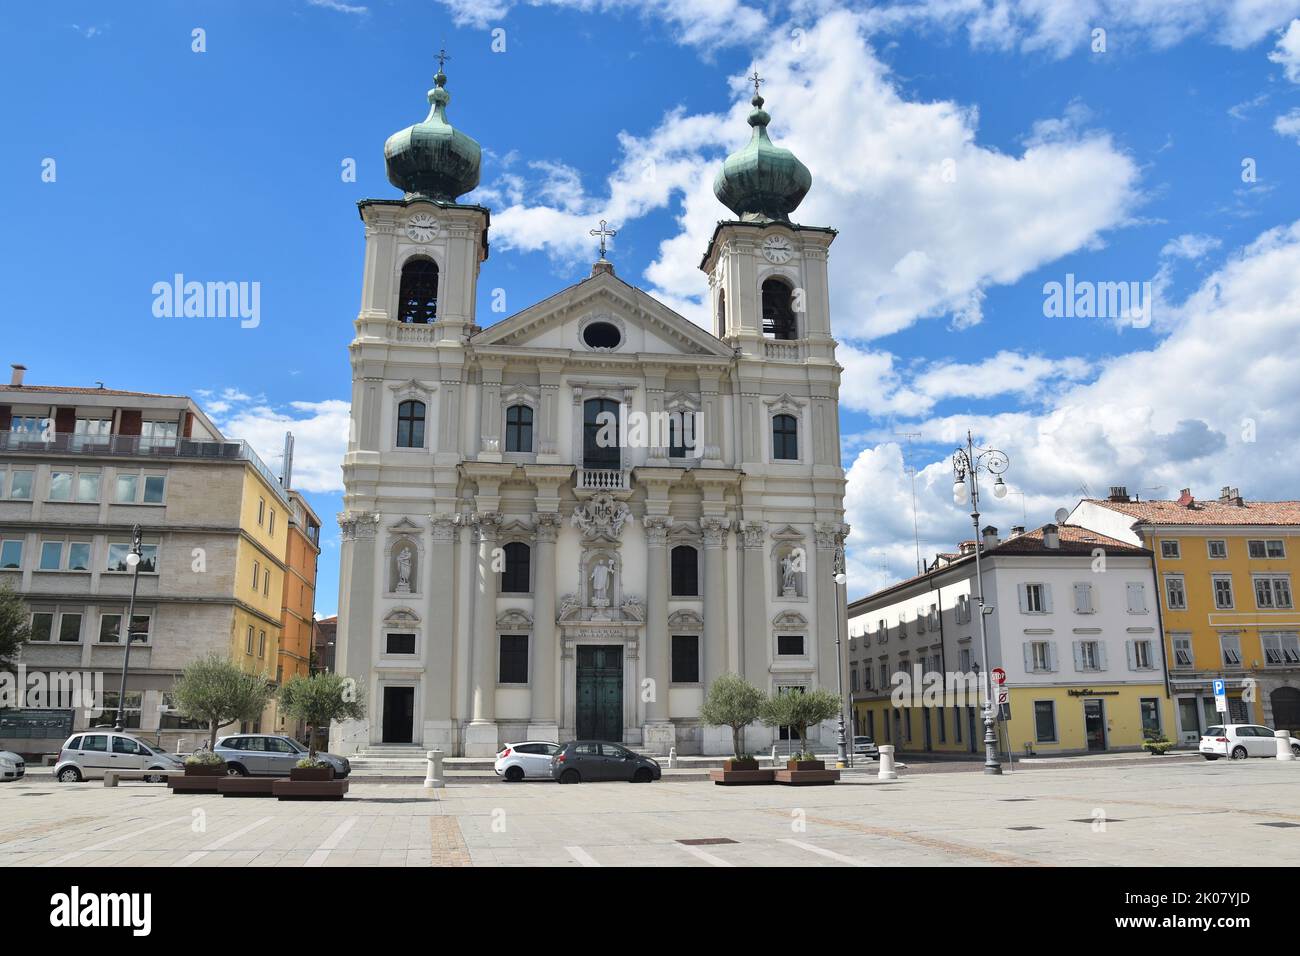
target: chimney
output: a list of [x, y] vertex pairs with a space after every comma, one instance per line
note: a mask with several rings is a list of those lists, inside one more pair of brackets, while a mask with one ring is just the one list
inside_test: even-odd
[[1000, 542], [998, 536], [998, 529], [990, 524], [982, 529], [983, 546], [986, 551], [991, 549], [997, 547]]
[[1010, 536], [1012, 538], [1018, 537], [1024, 534], [1025, 530], [1025, 526], [1015, 525], [1017, 526], [1012, 526]]
[[958, 551], [960, 555], [966, 555], [974, 552], [977, 544], [974, 540], [965, 540], [958, 543]]
[[1244, 501], [1240, 496], [1238, 488], [1227, 486], [1223, 486], [1218, 500], [1222, 504], [1226, 504], [1235, 505], [1239, 507], [1244, 507]]
[[1046, 549], [1054, 550], [1058, 550], [1060, 546], [1059, 529], [1057, 525], [1053, 524], [1048, 524], [1043, 526], [1043, 544]]
[[1124, 503], [1131, 501], [1127, 491], [1126, 486], [1111, 486], [1108, 501]]
[[23, 386], [24, 374], [26, 370], [26, 366], [19, 364], [12, 364], [11, 387], [17, 388]]
[[1195, 499], [1192, 495], [1189, 488], [1181, 489], [1180, 496], [1177, 500], [1177, 504], [1184, 507], [1191, 508], [1195, 506]]

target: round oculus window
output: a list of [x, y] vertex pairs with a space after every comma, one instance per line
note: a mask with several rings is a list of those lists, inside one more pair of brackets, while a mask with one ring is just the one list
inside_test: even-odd
[[583, 342], [589, 347], [595, 349], [615, 349], [621, 342], [621, 333], [617, 326], [609, 322], [597, 321], [589, 324], [582, 331]]

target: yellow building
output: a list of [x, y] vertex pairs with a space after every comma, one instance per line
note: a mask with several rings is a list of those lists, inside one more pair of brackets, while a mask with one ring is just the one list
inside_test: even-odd
[[1152, 550], [1159, 580], [1171, 686], [1177, 708], [1179, 733], [1187, 740], [1224, 719], [1216, 710], [1211, 684], [1216, 677], [1227, 680], [1230, 720], [1300, 731], [1300, 615], [1295, 606], [1293, 580], [1300, 571], [1300, 501], [1245, 501], [1234, 488], [1225, 487], [1216, 501], [1200, 502], [1185, 488], [1177, 501], [1136, 501], [1118, 486], [1106, 500], [1082, 500], [1069, 520]]

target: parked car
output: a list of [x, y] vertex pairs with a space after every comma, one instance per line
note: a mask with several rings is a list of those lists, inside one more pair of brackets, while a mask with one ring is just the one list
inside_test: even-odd
[[872, 737], [866, 736], [854, 736], [853, 741], [853, 755], [868, 756], [875, 760], [879, 759], [879, 749]]
[[513, 744], [507, 743], [497, 755], [494, 766], [495, 772], [509, 782], [516, 782], [532, 778], [551, 779], [551, 758], [561, 751], [560, 745], [554, 742], [536, 741], [527, 741]]
[[[54, 770], [56, 780], [65, 783], [100, 777], [109, 769], [134, 770], [163, 770], [172, 771], [184, 769], [181, 757], [165, 752], [129, 734], [104, 730], [94, 730], [72, 735], [62, 746]], [[164, 775], [145, 776], [147, 781], [156, 782], [164, 780]]]
[[597, 741], [571, 741], [561, 745], [559, 751], [551, 759], [551, 774], [554, 779], [565, 784], [584, 782], [617, 780], [644, 783], [660, 779], [661, 771], [659, 764], [652, 758], [638, 754], [616, 743]]
[[[294, 766], [309, 753], [307, 748], [289, 736], [265, 734], [239, 734], [218, 738], [213, 751], [226, 762], [228, 776], [276, 776], [287, 777]], [[346, 778], [350, 772], [350, 763], [346, 758], [318, 751], [317, 758], [333, 766], [336, 778]]]
[[25, 763], [21, 756], [16, 753], [7, 751], [0, 751], [0, 781], [21, 779], [25, 773]]
[[[1200, 740], [1199, 751], [1206, 760], [1216, 760], [1223, 756], [1233, 759], [1245, 759], [1249, 757], [1276, 757], [1276, 740], [1273, 730], [1260, 725], [1238, 724], [1210, 726]], [[1291, 747], [1296, 756], [1300, 756], [1300, 741], [1292, 740]]]

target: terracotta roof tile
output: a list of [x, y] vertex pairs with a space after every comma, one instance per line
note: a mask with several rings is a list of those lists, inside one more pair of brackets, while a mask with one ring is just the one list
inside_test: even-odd
[[1094, 504], [1131, 516], [1137, 521], [1155, 525], [1300, 525], [1300, 501], [1246, 501], [1242, 504], [1222, 503], [1216, 500], [1195, 502], [1189, 506], [1181, 505], [1176, 501], [1117, 502], [1106, 499], [1084, 499]]
[[94, 387], [23, 385], [21, 386], [0, 386], [0, 393], [8, 397], [20, 395], [24, 393], [57, 394], [57, 393], [103, 395], [129, 397], [168, 398], [183, 400], [188, 396], [119, 390]]
[[1056, 549], [1047, 549], [1043, 542], [1043, 528], [1037, 528], [1004, 541], [986, 554], [1025, 554], [1056, 553], [1089, 554], [1095, 548], [1103, 548], [1107, 553], [1142, 554], [1149, 553], [1146, 549], [1084, 528], [1070, 525], [1061, 525], [1058, 529], [1060, 547]]

